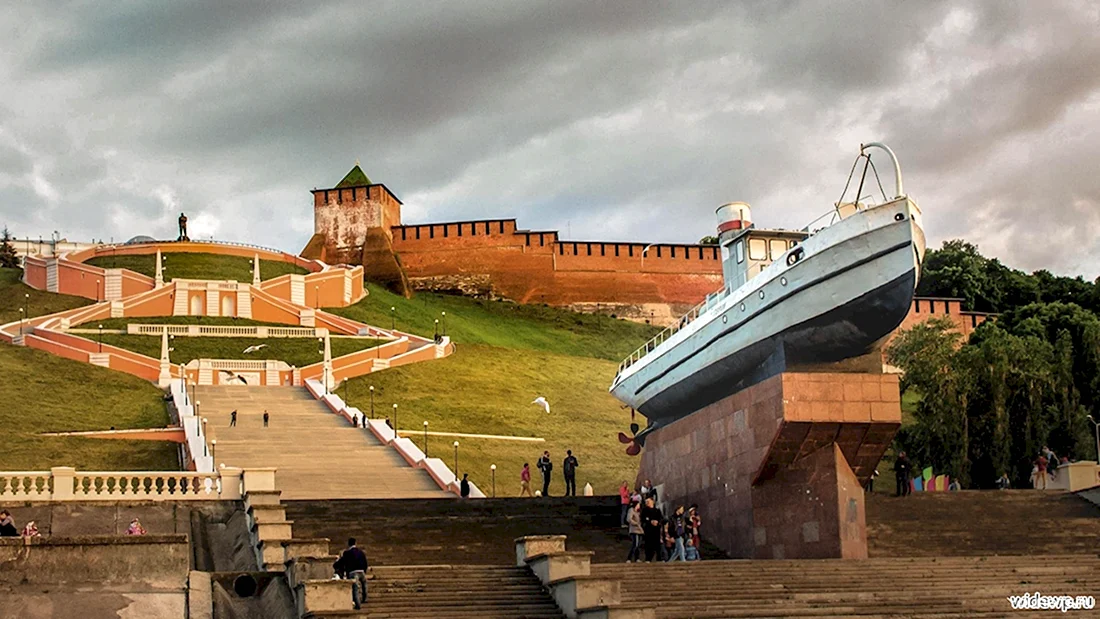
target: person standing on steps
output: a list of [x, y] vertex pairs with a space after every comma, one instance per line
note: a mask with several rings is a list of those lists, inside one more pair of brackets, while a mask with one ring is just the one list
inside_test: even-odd
[[645, 553], [645, 560], [647, 563], [653, 561], [658, 554], [661, 543], [661, 537], [662, 515], [659, 509], [655, 507], [654, 499], [648, 497], [645, 501], [645, 507], [640, 510], [640, 518], [642, 523]]
[[628, 517], [631, 506], [631, 495], [628, 484], [624, 479], [621, 484], [619, 490], [621, 509], [621, 528], [628, 528]]
[[467, 473], [464, 473], [460, 484], [460, 497], [463, 499], [468, 499], [471, 491]]
[[268, 427], [269, 423], [269, 415], [268, 411], [265, 410], [263, 414], [263, 427]]
[[238, 411], [234, 410], [231, 412], [230, 427], [235, 427], [237, 422], [237, 412]]
[[520, 476], [521, 488], [519, 496], [522, 497], [525, 495], [529, 497], [533, 496], [530, 488], [531, 474], [529, 464], [525, 462]]
[[542, 497], [549, 497], [549, 493], [548, 493], [553, 465], [548, 451], [544, 451], [543, 455], [537, 463], [537, 467], [542, 471], [543, 480]]
[[577, 458], [572, 454], [571, 450], [567, 450], [567, 456], [563, 462], [563, 471], [566, 487], [565, 496], [576, 496], [576, 488], [575, 473], [578, 466]]
[[338, 576], [352, 580], [352, 602], [355, 610], [361, 610], [361, 605], [367, 601], [367, 583], [366, 572], [369, 568], [368, 560], [364, 552], [356, 546], [356, 538], [348, 538], [348, 545], [334, 565], [334, 570]]
[[641, 557], [641, 551], [643, 542], [644, 530], [642, 526], [640, 511], [642, 505], [632, 502], [627, 505], [626, 517], [628, 530], [631, 541], [631, 547], [627, 558], [627, 562], [637, 562]]
[[910, 485], [909, 481], [911, 468], [911, 465], [904, 451], [898, 454], [893, 467], [895, 472], [896, 480], [896, 497], [906, 496], [910, 494]]

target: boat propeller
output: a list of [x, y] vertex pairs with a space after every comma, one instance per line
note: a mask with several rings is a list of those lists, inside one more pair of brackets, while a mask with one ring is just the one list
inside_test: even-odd
[[618, 438], [621, 444], [627, 444], [626, 453], [632, 456], [637, 456], [641, 450], [641, 445], [639, 441], [637, 435], [640, 428], [639, 424], [633, 421], [635, 413], [633, 407], [631, 410], [632, 421], [629, 427], [631, 432], [631, 437], [622, 432], [618, 432]]

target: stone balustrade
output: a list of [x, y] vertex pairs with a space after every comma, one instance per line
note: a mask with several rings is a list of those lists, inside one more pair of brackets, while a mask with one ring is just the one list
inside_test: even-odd
[[55, 467], [48, 471], [20, 472], [0, 472], [0, 501], [77, 501], [100, 500], [170, 501], [189, 500], [239, 500], [242, 495], [242, 469], [226, 467], [217, 472], [154, 472], [144, 471], [122, 472], [83, 472], [70, 467]]
[[[324, 337], [328, 332], [326, 328], [304, 327], [246, 326], [216, 325], [173, 325], [139, 324], [132, 323], [127, 325], [126, 334], [134, 335], [160, 336], [164, 330], [168, 330], [169, 335], [187, 337], [249, 337], [261, 339], [272, 338], [291, 338]], [[83, 332], [95, 330], [80, 330]]]

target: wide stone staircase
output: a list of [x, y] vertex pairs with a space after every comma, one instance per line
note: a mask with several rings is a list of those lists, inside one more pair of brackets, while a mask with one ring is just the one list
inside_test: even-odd
[[[625, 604], [650, 606], [658, 619], [766, 617], [866, 617], [935, 617], [939, 618], [1051, 616], [1059, 611], [1014, 611], [1007, 598], [1037, 591], [1047, 595], [1089, 596], [1100, 592], [1100, 559], [1096, 556], [1039, 555], [1028, 557], [975, 557], [870, 559], [866, 560], [726, 561], [661, 564], [591, 565], [591, 576], [620, 582], [618, 597]], [[1092, 616], [1095, 611], [1070, 611], [1069, 616]]]
[[[626, 530], [619, 527], [619, 498], [615, 497], [540, 498], [505, 498], [439, 502], [408, 500], [363, 500], [285, 501], [287, 518], [295, 522], [295, 536], [332, 539], [332, 552], [338, 552], [341, 542], [354, 536], [375, 565], [457, 564], [513, 565], [515, 559], [512, 543], [514, 539], [529, 535], [568, 535], [574, 547], [595, 552], [596, 562], [618, 562], [624, 560], [630, 545]], [[703, 543], [703, 557], [709, 559], [726, 558], [725, 554], [714, 546]]]
[[[536, 577], [524, 567], [461, 565], [372, 568], [368, 585], [368, 601], [359, 612], [351, 608], [349, 581], [311, 579], [298, 588], [302, 601], [299, 611], [302, 616], [313, 619], [344, 617], [379, 619], [529, 619], [557, 619], [565, 616]], [[296, 575], [325, 570], [331, 575], [331, 563], [337, 558], [333, 556], [322, 559], [297, 559], [288, 566], [288, 575], [294, 580]]]
[[[284, 499], [381, 498], [445, 498], [454, 496], [441, 490], [425, 471], [410, 467], [394, 450], [378, 441], [367, 429], [354, 427], [314, 398], [303, 388], [241, 386], [196, 386], [195, 399], [199, 404], [199, 415], [207, 420], [207, 437], [212, 444], [216, 463], [236, 467], [277, 467], [276, 483]], [[229, 427], [232, 410], [238, 411], [236, 427]], [[270, 414], [269, 427], [263, 427], [262, 417], [265, 410]]]
[[915, 493], [902, 499], [877, 493], [867, 495], [866, 514], [869, 555], [873, 557], [1010, 555], [1049, 554], [1097, 554], [1100, 535], [1100, 508], [1073, 494], [1054, 491], [1007, 490]]

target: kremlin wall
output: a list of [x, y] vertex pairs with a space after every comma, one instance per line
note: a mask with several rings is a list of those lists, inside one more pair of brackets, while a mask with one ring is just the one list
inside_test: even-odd
[[315, 231], [301, 256], [330, 263], [362, 264], [366, 277], [407, 295], [415, 289], [455, 292], [477, 296], [502, 297], [522, 303], [542, 303], [584, 311], [594, 311], [663, 324], [671, 322], [722, 286], [721, 263], [717, 245], [663, 244], [560, 240], [558, 231], [521, 229], [514, 218], [410, 225], [401, 222], [401, 202], [385, 185], [372, 183], [357, 165], [335, 188], [314, 190]]

